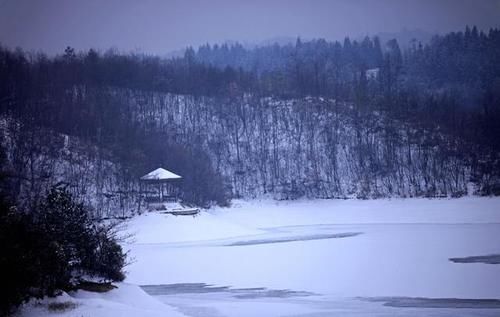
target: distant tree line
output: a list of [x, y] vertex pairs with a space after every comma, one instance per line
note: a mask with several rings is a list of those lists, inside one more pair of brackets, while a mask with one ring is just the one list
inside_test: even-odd
[[[266, 96], [288, 97], [317, 96], [355, 103], [358, 107], [370, 110], [382, 110], [405, 120], [415, 120], [432, 125], [438, 124], [452, 132], [466, 137], [473, 142], [499, 149], [499, 127], [498, 123], [500, 103], [500, 30], [492, 29], [487, 32], [480, 31], [475, 27], [466, 27], [465, 31], [454, 32], [441, 36], [436, 36], [426, 45], [413, 40], [403, 52], [395, 39], [381, 45], [379, 38], [365, 38], [361, 41], [345, 39], [343, 43], [320, 40], [305, 42], [298, 39], [295, 45], [273, 45], [248, 49], [239, 44], [203, 45], [195, 52], [191, 49], [186, 50], [186, 56], [195, 56], [195, 60], [203, 64], [224, 69], [228, 67], [246, 70], [258, 78], [251, 90]], [[369, 69], [379, 69], [375, 80], [366, 76]], [[243, 91], [247, 88], [242, 81]]]
[[[330, 100], [331, 112], [340, 103], [354, 105], [353, 120], [359, 126], [366, 124], [366, 114], [379, 112], [394, 120], [384, 125], [386, 132], [403, 128], [410, 132], [414, 128], [447, 135], [451, 139], [460, 140], [460, 150], [476, 175], [495, 178], [499, 171], [500, 129], [498, 124], [500, 117], [500, 30], [492, 29], [487, 33], [468, 27], [463, 31], [435, 37], [430, 43], [423, 45], [415, 41], [403, 52], [395, 39], [381, 44], [378, 38], [366, 38], [361, 41], [346, 39], [341, 43], [322, 40], [304, 41], [297, 39], [295, 45], [271, 45], [249, 49], [239, 45], [205, 45], [196, 50], [188, 47], [183, 57], [167, 59], [141, 54], [121, 54], [111, 50], [103, 53], [92, 50], [77, 53], [70, 46], [61, 55], [50, 57], [40, 53], [29, 53], [0, 48], [0, 108], [3, 113], [19, 119], [28, 130], [40, 126], [50, 128], [57, 132], [80, 137], [103, 150], [96, 153], [103, 159], [114, 159], [122, 164], [122, 178], [131, 183], [144, 173], [160, 165], [171, 166], [186, 178], [186, 200], [202, 205], [213, 203], [226, 204], [231, 192], [228, 179], [222, 176], [207, 155], [202, 137], [186, 144], [173, 130], [147, 128], [134, 118], [136, 111], [131, 104], [117, 97], [117, 89], [145, 94], [164, 93], [189, 95], [197, 102], [206, 97], [215, 98], [220, 114], [228, 115], [245, 108], [237, 106], [249, 97], [287, 99], [311, 96]], [[496, 184], [484, 192], [497, 192]], [[135, 106], [143, 106], [148, 102], [139, 100]], [[236, 113], [236, 118], [243, 117], [245, 113]]]

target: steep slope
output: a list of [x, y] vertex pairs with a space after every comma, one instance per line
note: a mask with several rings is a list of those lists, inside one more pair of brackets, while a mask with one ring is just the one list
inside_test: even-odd
[[460, 141], [449, 138], [439, 131], [439, 126], [432, 130], [397, 121], [382, 113], [374, 111], [356, 109], [353, 105], [320, 98], [310, 98], [283, 100], [272, 98], [258, 98], [248, 95], [240, 99], [197, 98], [188, 96], [130, 91], [122, 91], [114, 95], [124, 103], [132, 104], [133, 117], [147, 129], [156, 129], [167, 132], [168, 137], [180, 143], [201, 145], [210, 156], [211, 164], [230, 181], [234, 196], [253, 197], [269, 193], [280, 199], [296, 198], [302, 196], [324, 198], [356, 197], [361, 198], [430, 196], [460, 196], [467, 193], [470, 170], [466, 158], [459, 151]]
[[[61, 186], [65, 187], [86, 206], [91, 207], [92, 216], [99, 219], [104, 217], [128, 215], [139, 210], [141, 206], [139, 198], [137, 194], [138, 188], [136, 183], [130, 182], [124, 173], [124, 166], [114, 160], [112, 155], [93, 144], [76, 137], [57, 133], [50, 129], [33, 127], [29, 127], [10, 117], [0, 117], [0, 148], [7, 155], [2, 165], [1, 170], [7, 180], [1, 184], [9, 187], [9, 192], [17, 197], [25, 205], [35, 204], [52, 186]], [[131, 195], [127, 195], [123, 193], [136, 193]]]

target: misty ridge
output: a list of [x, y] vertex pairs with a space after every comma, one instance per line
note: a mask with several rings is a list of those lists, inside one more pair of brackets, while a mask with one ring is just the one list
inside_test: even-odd
[[184, 176], [181, 194], [184, 201], [197, 206], [228, 205], [231, 198], [269, 196], [277, 199], [320, 198], [445, 197], [500, 194], [500, 53], [500, 30], [478, 31], [477, 27], [467, 27], [462, 31], [435, 36], [427, 43], [412, 41], [403, 47], [394, 39], [382, 43], [378, 37], [332, 42], [320, 39], [307, 41], [297, 38], [294, 44], [272, 44], [248, 48], [239, 44], [203, 45], [196, 49], [188, 47], [182, 57], [164, 58], [142, 54], [122, 54], [115, 51], [76, 51], [70, 47], [55, 57], [4, 48], [0, 49], [0, 82], [3, 191], [13, 197], [22, 205], [31, 205], [57, 184], [64, 184], [77, 199], [94, 211], [94, 218], [140, 213], [145, 204], [140, 195], [139, 177], [158, 166], [167, 166]]

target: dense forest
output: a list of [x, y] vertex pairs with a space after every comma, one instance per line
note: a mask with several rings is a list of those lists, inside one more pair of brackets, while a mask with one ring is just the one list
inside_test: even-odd
[[322, 40], [303, 41], [299, 38], [294, 45], [269, 45], [248, 49], [239, 44], [205, 45], [197, 49], [187, 48], [183, 57], [167, 59], [141, 54], [122, 54], [113, 50], [77, 52], [69, 47], [57, 57], [0, 47], [0, 114], [2, 174], [2, 192], [22, 204], [33, 205], [55, 184], [65, 184], [72, 195], [94, 210], [95, 218], [139, 211], [142, 205], [138, 177], [161, 165], [183, 176], [183, 200], [200, 206], [227, 205], [231, 197], [254, 197], [266, 194], [279, 199], [306, 197], [330, 198], [425, 197], [500, 194], [500, 29], [491, 29], [487, 33], [468, 27], [463, 31], [437, 36], [424, 45], [414, 40], [404, 51], [395, 39], [382, 44], [377, 37], [357, 41], [347, 38], [341, 43]]

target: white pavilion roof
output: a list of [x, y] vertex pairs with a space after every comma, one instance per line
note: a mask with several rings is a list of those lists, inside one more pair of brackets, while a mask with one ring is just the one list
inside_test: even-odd
[[162, 168], [157, 168], [151, 172], [141, 177], [141, 180], [163, 180], [174, 179], [178, 179], [182, 178], [182, 177], [174, 173]]

